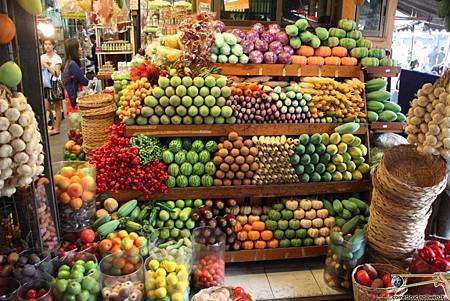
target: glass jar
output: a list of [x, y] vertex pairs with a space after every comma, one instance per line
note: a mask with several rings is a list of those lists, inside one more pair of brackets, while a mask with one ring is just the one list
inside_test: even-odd
[[366, 244], [366, 238], [363, 230], [358, 230], [352, 235], [348, 234], [343, 236], [341, 232], [333, 231], [330, 236], [330, 243], [325, 262], [324, 273], [324, 280], [327, 285], [335, 289], [351, 290], [352, 284], [351, 278], [352, 276], [352, 270], [358, 265], [362, 263]]
[[55, 192], [58, 203], [60, 227], [66, 232], [77, 232], [92, 225], [95, 213], [96, 186], [95, 175], [95, 166], [86, 162], [76, 161], [63, 161], [57, 162], [53, 165], [54, 174]]
[[0, 301], [18, 301], [17, 293], [21, 286], [19, 281], [13, 278], [5, 277], [7, 278], [0, 278]]
[[181, 238], [177, 241], [169, 241], [162, 239], [150, 250], [150, 254], [145, 263], [145, 283], [147, 300], [158, 300], [162, 299], [170, 301], [189, 301], [189, 277], [191, 269], [192, 251], [192, 246], [190, 240]]
[[53, 275], [55, 278], [52, 282], [52, 292], [53, 296], [56, 301], [63, 300], [72, 300], [75, 298], [82, 300], [97, 299], [101, 289], [100, 280], [100, 274], [98, 265], [95, 255], [88, 253], [68, 253], [65, 257], [56, 259], [53, 271]]
[[103, 300], [108, 300], [112, 301], [117, 300], [124, 300], [129, 298], [129, 300], [138, 301], [144, 300], [144, 267], [143, 258], [138, 254], [127, 252], [118, 252], [104, 257], [100, 263], [100, 269], [102, 277], [102, 282], [103, 286], [102, 291], [102, 296]]
[[[33, 300], [38, 301], [52, 301], [51, 288], [49, 282], [48, 282], [44, 280], [34, 280], [28, 282], [21, 286], [21, 287], [18, 291], [18, 299], [21, 301], [26, 301], [30, 300], [26, 295], [29, 290], [32, 289], [38, 294], [38, 297]], [[41, 294], [41, 290], [43, 290], [42, 292]]]
[[220, 286], [224, 285], [225, 269], [225, 255], [226, 235], [219, 228], [207, 227], [198, 227], [193, 230], [192, 240], [193, 250], [193, 277], [194, 287], [197, 289], [202, 289], [214, 286]]

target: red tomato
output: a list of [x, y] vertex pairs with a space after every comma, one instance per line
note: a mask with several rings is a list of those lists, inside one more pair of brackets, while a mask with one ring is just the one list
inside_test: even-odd
[[245, 293], [244, 289], [241, 287], [236, 287], [234, 290], [234, 295], [237, 296], [243, 296]]
[[36, 290], [32, 289], [29, 289], [26, 293], [26, 298], [29, 299], [35, 299], [37, 298], [37, 294]]
[[366, 286], [371, 286], [372, 281], [369, 276], [367, 272], [364, 270], [359, 270], [356, 274], [356, 279], [359, 284]]
[[390, 274], [387, 273], [382, 276], [383, 283], [385, 287], [390, 287], [394, 286], [392, 284], [392, 279]]
[[84, 229], [83, 231], [82, 229], [80, 236], [81, 240], [85, 243], [90, 243], [94, 242], [95, 238], [95, 232], [91, 229]]

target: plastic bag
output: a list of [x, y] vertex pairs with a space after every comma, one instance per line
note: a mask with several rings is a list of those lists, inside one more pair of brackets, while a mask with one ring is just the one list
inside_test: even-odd
[[162, 38], [161, 43], [163, 46], [175, 49], [182, 49], [182, 44], [180, 38], [180, 37], [177, 33], [176, 35], [172, 35], [164, 36]]
[[393, 133], [382, 133], [384, 134], [380, 134], [375, 138], [374, 142], [375, 146], [379, 147], [384, 149], [403, 144], [409, 144], [407, 140], [407, 139], [400, 135]]
[[154, 62], [158, 65], [161, 65], [173, 63], [179, 60], [181, 57], [183, 53], [181, 50], [177, 49], [170, 48], [162, 46], [160, 46], [156, 48], [156, 53], [155, 58], [156, 56], [156, 62]]

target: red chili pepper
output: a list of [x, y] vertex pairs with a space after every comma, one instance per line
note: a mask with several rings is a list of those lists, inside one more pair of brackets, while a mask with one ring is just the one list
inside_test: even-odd
[[445, 254], [446, 255], [450, 255], [450, 241], [447, 241], [445, 244], [444, 250]]
[[442, 272], [446, 272], [450, 270], [450, 262], [447, 260], [443, 258], [437, 258], [432, 264], [433, 266], [437, 268]]
[[444, 258], [444, 254], [443, 251], [440, 246], [434, 245], [430, 245], [429, 248], [430, 248], [434, 251], [436, 258]]
[[423, 247], [425, 248], [419, 249], [418, 254], [422, 259], [428, 263], [432, 263], [436, 258], [436, 254], [434, 252], [432, 248], [428, 247]]
[[428, 241], [424, 244], [427, 246], [432, 246], [434, 245], [440, 247], [440, 242], [436, 240], [431, 240], [433, 241]]

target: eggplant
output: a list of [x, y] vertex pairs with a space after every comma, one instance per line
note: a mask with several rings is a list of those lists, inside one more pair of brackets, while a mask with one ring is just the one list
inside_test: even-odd
[[204, 202], [205, 206], [210, 207], [208, 208], [212, 208], [214, 204], [213, 200], [209, 199], [210, 200], [207, 200]]
[[241, 242], [239, 241], [235, 241], [232, 245], [232, 249], [236, 251], [240, 250], [241, 248]]
[[221, 210], [225, 207], [225, 203], [221, 200], [217, 200], [215, 203], [215, 207], [220, 210]]

